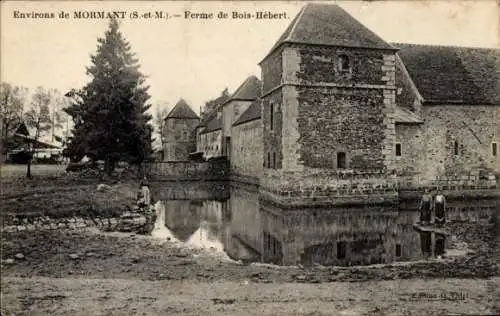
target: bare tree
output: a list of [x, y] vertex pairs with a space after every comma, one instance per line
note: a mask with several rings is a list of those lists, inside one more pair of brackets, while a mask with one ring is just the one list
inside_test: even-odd
[[14, 86], [3, 81], [0, 86], [0, 111], [1, 129], [0, 133], [1, 137], [0, 142], [0, 149], [2, 154], [5, 154], [5, 150], [7, 150], [7, 145], [9, 136], [18, 126], [22, 120], [24, 105], [26, 101], [27, 93], [27, 89], [22, 87]]
[[50, 115], [52, 124], [51, 125], [52, 129], [51, 130], [51, 142], [53, 143], [56, 138], [56, 131], [60, 131], [68, 121], [69, 117], [63, 110], [64, 107], [68, 106], [68, 102], [67, 98], [63, 97], [59, 91], [55, 89], [50, 91], [51, 101], [49, 107]]
[[32, 97], [30, 109], [24, 114], [26, 125], [34, 130], [34, 135], [29, 142], [28, 151], [27, 177], [31, 179], [31, 163], [38, 147], [40, 136], [51, 129], [53, 124], [50, 108], [50, 105], [52, 101], [52, 96], [50, 91], [48, 91], [41, 87], [37, 87]]

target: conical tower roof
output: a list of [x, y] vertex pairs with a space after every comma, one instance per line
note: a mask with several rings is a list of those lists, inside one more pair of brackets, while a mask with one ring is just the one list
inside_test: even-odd
[[377, 49], [397, 50], [392, 46], [362, 24], [339, 6], [335, 4], [330, 4], [308, 3], [302, 9], [287, 28], [274, 45], [266, 57], [284, 43], [292, 43], [347, 47]]
[[199, 117], [192, 109], [185, 100], [181, 98], [174, 107], [168, 114], [165, 119], [175, 118], [180, 119], [199, 119]]

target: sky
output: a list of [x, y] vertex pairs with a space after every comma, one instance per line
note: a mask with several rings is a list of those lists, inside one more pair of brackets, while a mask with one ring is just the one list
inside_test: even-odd
[[[88, 1], [1, 1], [1, 37], [0, 77], [2, 81], [31, 88], [38, 86], [57, 89], [64, 93], [73, 88], [81, 88], [91, 79], [86, 76], [85, 69], [90, 63], [90, 56], [96, 52], [97, 38], [103, 36], [109, 22], [105, 19], [77, 19], [73, 17], [75, 12], [108, 11], [126, 11], [127, 18], [121, 20], [120, 29], [139, 59], [142, 73], [146, 76], [153, 107], [172, 107], [182, 96], [197, 113], [205, 101], [217, 97], [226, 86], [232, 93], [250, 75], [260, 76], [259, 63], [305, 3], [300, 1], [219, 2], [121, 1], [94, 2]], [[463, 1], [334, 1], [349, 13], [388, 42], [481, 47], [500, 47], [499, 5], [493, 0]], [[252, 19], [231, 19], [232, 11], [245, 12], [268, 11], [287, 14], [287, 19], [262, 20]], [[15, 18], [16, 12], [58, 13], [62, 11], [71, 14], [69, 19]], [[159, 11], [183, 15], [179, 18], [163, 19], [133, 19], [129, 16], [134, 10], [140, 14]], [[186, 10], [196, 13], [227, 12], [230, 18], [205, 20], [183, 18]]]

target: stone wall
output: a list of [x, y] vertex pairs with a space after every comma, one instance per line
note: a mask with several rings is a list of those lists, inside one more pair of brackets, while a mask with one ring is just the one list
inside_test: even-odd
[[297, 87], [299, 99], [299, 111], [297, 119], [299, 132], [301, 136], [300, 143], [299, 159], [306, 167], [335, 169], [337, 164], [336, 156], [339, 151], [346, 154], [347, 169], [360, 170], [384, 170], [384, 156], [382, 152], [383, 141], [385, 137], [384, 128], [384, 119], [385, 115], [382, 90], [378, 89], [357, 89], [335, 88], [326, 87], [322, 88]]
[[223, 122], [223, 133], [224, 137], [232, 137], [232, 126], [235, 121], [240, 117], [242, 113], [246, 111], [250, 105], [251, 105], [252, 101], [237, 100], [232, 100], [224, 105], [222, 114]]
[[[334, 83], [346, 85], [359, 84], [385, 85], [386, 81], [382, 79], [385, 75], [384, 63], [384, 52], [379, 50], [374, 50], [347, 48], [324, 46], [317, 46], [295, 45], [295, 49], [297, 49], [300, 56], [300, 72], [296, 75], [302, 84]], [[350, 71], [342, 71], [337, 67], [340, 56], [347, 56], [351, 67]]]
[[[47, 216], [41, 216], [26, 218], [13, 218], [5, 221], [2, 230], [6, 232], [37, 231], [50, 230], [75, 229], [98, 228], [104, 230], [114, 231], [118, 229], [120, 225], [120, 219], [117, 217], [95, 217], [90, 214], [85, 217], [79, 217], [71, 216], [54, 218]], [[145, 217], [139, 214], [138, 216], [130, 220], [128, 224], [139, 226], [145, 224]]]
[[[263, 98], [262, 103], [261, 123], [262, 125], [263, 151], [262, 164], [263, 168], [269, 168], [278, 169], [282, 168], [282, 162], [283, 156], [282, 147], [283, 119], [284, 121], [283, 112], [287, 110], [284, 109], [282, 89], [278, 89]], [[271, 125], [271, 117], [273, 121]], [[273, 111], [271, 116], [271, 110]]]
[[[500, 173], [500, 153], [497, 146], [497, 156], [493, 156], [492, 149], [492, 142], [500, 143], [500, 106], [476, 106], [445, 105], [441, 106], [422, 106], [422, 113], [425, 123], [420, 125], [396, 125], [396, 141], [401, 144], [402, 154], [397, 161], [397, 170], [399, 174], [405, 176], [414, 175], [423, 181], [435, 181], [436, 177], [449, 176], [469, 176], [472, 171], [480, 169], [490, 169], [491, 175]], [[457, 145], [457, 152], [455, 152], [455, 141]]]
[[201, 142], [200, 149], [203, 153], [203, 157], [206, 159], [217, 157], [222, 157], [222, 130], [217, 130], [210, 132], [205, 132], [200, 135], [200, 140]]
[[144, 173], [147, 178], [151, 180], [164, 181], [190, 181], [194, 180], [217, 181], [224, 181], [229, 179], [229, 164], [227, 160], [223, 158], [215, 159], [205, 162], [170, 162], [148, 163], [143, 164]]
[[[297, 84], [298, 113], [296, 118], [298, 125], [300, 148], [298, 160], [307, 167], [335, 169], [337, 153], [342, 152], [346, 154], [347, 169], [366, 170], [381, 169], [391, 169], [393, 152], [395, 96], [395, 54], [376, 50], [312, 46], [296, 46], [298, 56], [295, 74], [287, 70], [286, 84]], [[347, 70], [339, 70], [338, 63], [341, 56], [348, 57], [350, 68]]]
[[[457, 212], [492, 212], [500, 207], [500, 190], [442, 190], [447, 200], [447, 209], [456, 211]], [[421, 189], [417, 191], [401, 190], [399, 196], [399, 206], [402, 211], [414, 211], [418, 210], [419, 205], [423, 190]], [[464, 215], [457, 215], [458, 218]]]
[[263, 166], [263, 147], [261, 118], [260, 119], [237, 125], [232, 128], [231, 149], [231, 165], [230, 167], [232, 176], [256, 178], [257, 184], [262, 174]]
[[189, 153], [196, 151], [196, 128], [199, 123], [199, 119], [184, 119], [170, 118], [165, 120], [163, 127], [163, 136], [165, 137], [164, 146], [164, 161], [185, 161], [189, 160]]
[[396, 182], [386, 177], [378, 171], [367, 173], [348, 171], [321, 170], [305, 168], [301, 173], [279, 170], [265, 169], [260, 185], [262, 200], [283, 208], [293, 208], [311, 206], [330, 206], [384, 204], [393, 204], [397, 202], [398, 190]]

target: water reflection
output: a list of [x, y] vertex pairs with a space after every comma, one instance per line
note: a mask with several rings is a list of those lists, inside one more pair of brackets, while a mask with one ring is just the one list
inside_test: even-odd
[[415, 260], [429, 256], [435, 256], [443, 254], [449, 240], [444, 233], [433, 231], [415, 229], [414, 225], [418, 219], [418, 212], [376, 207], [354, 208], [284, 210], [259, 203], [259, 193], [256, 187], [232, 184], [226, 198], [203, 199], [183, 200], [167, 199], [163, 200], [164, 210], [164, 222], [168, 232], [187, 245], [225, 252], [229, 257], [246, 262], [260, 261], [286, 265], [302, 264], [307, 265], [319, 264], [324, 265], [360, 265]]

